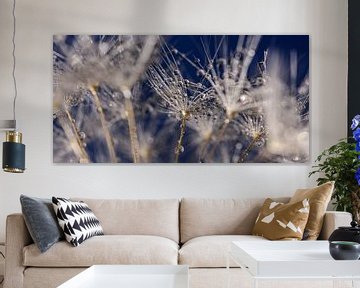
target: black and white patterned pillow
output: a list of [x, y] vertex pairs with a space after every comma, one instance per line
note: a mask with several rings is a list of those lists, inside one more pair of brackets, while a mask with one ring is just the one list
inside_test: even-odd
[[75, 246], [78, 246], [87, 239], [99, 235], [104, 235], [103, 230], [101, 226], [99, 221], [91, 210], [86, 203], [82, 202], [75, 202], [68, 199], [56, 197], [52, 197], [52, 201], [56, 216], [58, 220], [60, 226], [63, 230], [67, 241]]

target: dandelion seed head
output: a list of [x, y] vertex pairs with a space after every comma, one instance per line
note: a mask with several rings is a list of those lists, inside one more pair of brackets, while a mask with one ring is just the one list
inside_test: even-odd
[[54, 37], [54, 43], [57, 52], [54, 52], [54, 90], [60, 89], [60, 94], [67, 94], [74, 93], [75, 98], [79, 86], [86, 87], [84, 88], [101, 85], [103, 82], [112, 87], [121, 88], [125, 87], [130, 90], [135, 81], [141, 76], [141, 69], [145, 67], [138, 67], [137, 63], [143, 52], [148, 41], [151, 36], [130, 36], [126, 35], [100, 36], [77, 35], [73, 37], [71, 46], [67, 41], [67, 38], [61, 37]]
[[257, 114], [253, 115], [249, 115], [245, 114], [235, 121], [237, 123], [239, 131], [245, 135], [252, 140], [255, 140], [255, 144], [258, 148], [264, 145], [266, 141], [266, 130], [263, 116]]
[[[201, 64], [198, 58], [193, 61], [193, 66], [197, 67], [197, 74], [204, 77], [211, 85], [216, 92], [217, 97], [224, 108], [229, 119], [231, 119], [238, 113], [245, 112], [248, 108], [243, 102], [243, 95], [245, 88], [250, 86], [246, 78], [248, 69], [252, 59], [255, 55], [257, 46], [260, 39], [258, 36], [248, 37], [247, 42], [241, 37], [239, 37], [238, 44], [238, 49], [234, 55], [228, 55], [221, 57], [216, 57], [214, 60], [209, 57], [206, 63]], [[180, 54], [186, 59], [187, 59], [184, 54]]]
[[150, 85], [160, 98], [162, 111], [179, 120], [183, 118], [188, 119], [199, 110], [198, 108], [202, 105], [201, 101], [206, 101], [211, 92], [212, 91], [205, 91], [198, 85], [187, 79], [184, 79], [180, 71], [176, 65], [169, 65], [166, 67], [160, 64], [149, 66], [148, 75]]

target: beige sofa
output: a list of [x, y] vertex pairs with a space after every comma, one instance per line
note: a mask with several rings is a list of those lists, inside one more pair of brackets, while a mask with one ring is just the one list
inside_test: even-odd
[[[226, 255], [231, 241], [238, 240], [269, 241], [259, 237], [249, 235], [264, 199], [245, 200], [241, 199], [184, 199], [180, 201], [176, 199], [152, 200], [117, 200], [80, 199], [87, 203], [101, 222], [105, 235], [92, 238], [75, 248], [65, 241], [59, 242], [42, 255], [32, 241], [21, 214], [13, 214], [8, 216], [6, 226], [6, 243], [5, 288], [48, 288], [55, 287], [90, 266], [96, 264], [168, 264], [175, 265], [179, 264], [190, 265], [190, 288], [217, 288], [224, 287], [227, 279], [226, 266]], [[343, 212], [326, 212], [321, 238], [326, 239], [337, 226], [349, 224], [351, 218], [350, 214]], [[230, 276], [232, 288], [243, 281], [243, 272], [234, 263], [230, 263], [232, 267]]]

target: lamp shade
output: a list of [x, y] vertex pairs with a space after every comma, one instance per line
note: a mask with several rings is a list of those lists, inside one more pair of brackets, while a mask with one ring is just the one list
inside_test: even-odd
[[25, 146], [22, 142], [22, 133], [15, 131], [7, 131], [6, 136], [6, 140], [3, 144], [3, 163], [2, 167], [5, 172], [16, 173], [23, 173], [25, 169]]

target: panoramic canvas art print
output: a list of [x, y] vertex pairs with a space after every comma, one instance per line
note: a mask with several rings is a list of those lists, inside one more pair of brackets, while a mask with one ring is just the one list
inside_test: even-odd
[[309, 35], [164, 35], [160, 36], [122, 35], [55, 35], [53, 39], [53, 162], [58, 163], [276, 163], [307, 162], [309, 157]]

